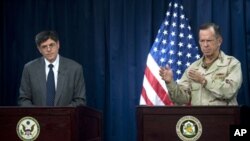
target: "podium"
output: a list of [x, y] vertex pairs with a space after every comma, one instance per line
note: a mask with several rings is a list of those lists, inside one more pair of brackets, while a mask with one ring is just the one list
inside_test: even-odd
[[25, 117], [30, 117], [35, 118], [39, 125], [40, 132], [35, 141], [99, 141], [103, 140], [103, 134], [102, 127], [103, 129], [102, 117], [102, 113], [92, 108], [83, 106], [81, 107], [0, 107], [0, 123], [1, 129], [0, 127], [1, 140], [6, 140], [15, 141], [20, 140], [17, 133], [17, 126], [21, 119]]
[[[200, 134], [198, 138], [199, 141], [226, 141], [230, 140], [230, 125], [235, 125], [240, 124], [240, 107], [234, 106], [215, 106], [217, 107], [209, 106], [194, 106], [190, 107], [182, 106], [173, 106], [169, 107], [163, 106], [138, 106], [137, 109], [137, 135], [138, 141], [168, 141], [189, 140], [189, 136], [183, 136], [182, 134], [187, 132], [185, 130], [187, 129], [186, 125], [193, 125], [190, 129], [195, 131]], [[194, 123], [191, 117], [198, 120], [197, 124], [195, 119]], [[190, 133], [185, 135], [191, 135]]]

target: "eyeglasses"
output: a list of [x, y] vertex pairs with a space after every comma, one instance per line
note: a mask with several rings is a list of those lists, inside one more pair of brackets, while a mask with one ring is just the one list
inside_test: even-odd
[[56, 47], [56, 43], [51, 43], [48, 45], [43, 45], [39, 47], [44, 50], [47, 49], [54, 49], [52, 48]]
[[203, 45], [206, 44], [212, 44], [215, 40], [216, 39], [212, 39], [208, 40], [200, 40], [199, 43]]

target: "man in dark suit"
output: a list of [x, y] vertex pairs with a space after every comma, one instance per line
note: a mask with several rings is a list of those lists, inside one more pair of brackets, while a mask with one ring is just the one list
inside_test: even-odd
[[35, 38], [36, 44], [39, 51], [43, 56], [29, 62], [25, 64], [24, 69], [22, 75], [21, 83], [19, 91], [20, 93], [18, 100], [18, 104], [21, 106], [75, 106], [86, 105], [85, 85], [83, 73], [82, 66], [76, 62], [70, 59], [65, 58], [59, 55], [59, 51], [60, 45], [58, 35], [53, 31], [44, 31], [37, 34]]

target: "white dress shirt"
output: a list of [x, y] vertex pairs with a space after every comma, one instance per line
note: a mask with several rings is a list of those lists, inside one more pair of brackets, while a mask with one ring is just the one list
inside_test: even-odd
[[54, 80], [55, 80], [55, 89], [57, 89], [57, 80], [58, 76], [59, 62], [59, 57], [61, 56], [57, 55], [56, 60], [52, 63], [49, 62], [48, 60], [44, 59], [45, 61], [45, 65], [46, 79], [47, 80], [48, 73], [50, 68], [47, 66], [50, 64], [53, 64]]

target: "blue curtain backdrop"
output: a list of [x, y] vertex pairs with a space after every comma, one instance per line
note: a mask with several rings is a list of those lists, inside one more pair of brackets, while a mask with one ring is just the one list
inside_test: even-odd
[[[147, 55], [148, 54], [161, 23], [163, 20], [170, 0], [1, 0], [1, 6], [0, 66], [0, 106], [15, 106], [19, 88], [21, 75], [24, 64], [29, 61], [40, 56], [35, 46], [34, 38], [35, 34], [42, 30], [53, 29], [59, 33], [61, 45], [60, 55], [71, 58], [83, 65], [85, 78], [86, 82], [88, 106], [96, 108], [103, 112], [104, 118], [104, 137], [105, 141], [136, 141], [136, 106], [138, 106]], [[222, 46], [223, 51], [238, 58], [242, 64], [243, 75], [244, 81], [237, 99], [241, 105], [250, 105], [250, 91], [249, 87], [250, 73], [250, 0], [184, 0], [183, 4], [186, 15], [189, 19], [194, 34], [197, 42], [197, 29], [199, 25], [205, 22], [214, 22], [220, 25], [224, 39]]]

